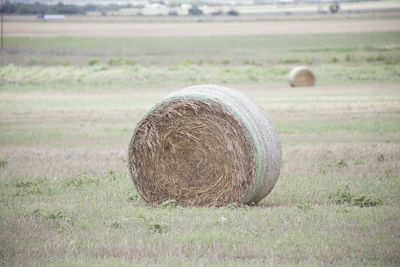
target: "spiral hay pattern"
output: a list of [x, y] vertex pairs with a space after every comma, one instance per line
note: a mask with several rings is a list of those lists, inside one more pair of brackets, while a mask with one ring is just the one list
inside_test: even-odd
[[278, 136], [266, 114], [255, 102], [239, 92], [231, 89], [212, 85], [202, 85], [191, 87], [172, 93], [156, 105], [144, 116], [135, 129], [131, 141], [128, 154], [131, 175], [137, 190], [144, 200], [150, 203], [160, 203], [167, 200], [176, 200], [178, 204], [185, 205], [219, 206], [234, 202], [239, 203], [257, 203], [271, 191], [279, 175], [281, 156], [281, 148]]

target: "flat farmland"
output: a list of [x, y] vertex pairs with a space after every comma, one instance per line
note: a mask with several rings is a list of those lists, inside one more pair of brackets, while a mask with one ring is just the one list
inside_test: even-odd
[[[2, 262], [11, 265], [76, 265], [109, 264], [162, 265], [259, 265], [294, 264], [317, 265], [335, 264], [348, 265], [398, 265], [400, 240], [399, 179], [400, 119], [399, 113], [400, 97], [398, 84], [381, 83], [377, 84], [320, 85], [309, 89], [290, 88], [286, 85], [240, 86], [228, 85], [251, 96], [266, 109], [279, 132], [283, 148], [283, 164], [279, 180], [271, 194], [256, 207], [233, 206], [218, 208], [178, 207], [167, 205], [149, 206], [138, 197], [128, 173], [126, 153], [131, 133], [140, 116], [157, 101], [176, 88], [136, 89], [83, 92], [53, 91], [1, 92], [0, 140], [2, 165], [0, 174], [1, 240]], [[380, 206], [362, 207], [348, 203], [336, 204], [343, 192], [375, 201], [383, 201]]]
[[[38, 28], [30, 35], [26, 29], [15, 30], [16, 35], [6, 35], [0, 63], [0, 264], [14, 266], [128, 265], [149, 266], [224, 266], [329, 265], [398, 266], [400, 261], [400, 32], [397, 19], [363, 20], [356, 16], [357, 30], [351, 22], [342, 24], [342, 30], [322, 32], [316, 25], [325, 25], [323, 20], [312, 21], [315, 32], [294, 32], [282, 34], [264, 29], [265, 24], [257, 24], [257, 31], [247, 35], [247, 23], [181, 23], [180, 34], [168, 35], [168, 27], [180, 24], [154, 24], [148, 35], [129, 35], [132, 29], [145, 32], [152, 23], [48, 23], [51, 27], [59, 26], [60, 31], [43, 32]], [[283, 161], [280, 178], [271, 193], [255, 207], [235, 204], [224, 207], [181, 207], [169, 202], [154, 206], [146, 204], [137, 193], [129, 175], [126, 156], [131, 135], [136, 124], [147, 110], [172, 91], [191, 85], [209, 83], [218, 84], [239, 90], [251, 97], [265, 109], [278, 132], [282, 143]], [[315, 87], [291, 88], [287, 81], [288, 72], [297, 65], [308, 65], [314, 72], [318, 80]], [[115, 34], [110, 31], [83, 34], [86, 27], [123, 26]], [[226, 25], [239, 27], [223, 37], [218, 34]], [[190, 29], [205, 27], [205, 32], [189, 35]], [[14, 24], [36, 27], [47, 23], [18, 23]], [[328, 19], [326, 23], [338, 26], [340, 21]]]
[[[224, 68], [244, 66], [252, 67], [262, 70], [269, 67], [279, 67], [300, 64], [335, 67], [356, 67], [369, 68], [373, 65], [379, 69], [384, 67], [396, 67], [396, 63], [400, 57], [400, 32], [388, 32], [313, 34], [226, 36], [166, 36], [109, 38], [100, 37], [9, 37], [4, 40], [5, 49], [0, 60], [0, 65], [16, 64], [26, 66], [75, 66], [102, 65], [107, 67], [132, 65], [150, 67], [158, 66], [175, 68], [184, 65]], [[374, 64], [385, 62], [389, 64]]]
[[371, 20], [333, 20], [311, 21], [282, 21], [256, 22], [202, 23], [85, 23], [85, 24], [61, 22], [38, 22], [34, 23], [14, 22], [7, 22], [5, 30], [5, 37], [43, 37], [66, 36], [105, 37], [156, 36], [216, 36], [282, 34], [301, 34], [324, 33], [344, 33], [367, 32], [383, 32], [398, 31], [400, 28], [400, 19], [373, 19]]

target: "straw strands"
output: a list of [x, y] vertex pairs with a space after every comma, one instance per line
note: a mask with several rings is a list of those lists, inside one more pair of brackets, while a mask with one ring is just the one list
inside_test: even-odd
[[153, 107], [140, 121], [134, 131], [129, 147], [128, 157], [131, 175], [138, 192], [144, 200], [150, 203], [161, 203], [167, 200], [176, 200], [177, 204], [186, 205], [219, 206], [231, 203], [257, 203], [271, 191], [279, 175], [281, 159], [281, 145], [276, 131], [263, 109], [252, 100], [236, 90], [213, 85], [200, 85], [186, 88], [171, 94]]

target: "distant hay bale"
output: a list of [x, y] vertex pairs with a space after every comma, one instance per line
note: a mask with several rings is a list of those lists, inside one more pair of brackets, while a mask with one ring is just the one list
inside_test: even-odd
[[291, 70], [289, 74], [289, 81], [291, 86], [293, 87], [297, 87], [314, 86], [315, 84], [315, 76], [313, 72], [308, 68], [304, 66], [299, 66], [301, 67], [296, 67]]
[[213, 85], [200, 85], [186, 88], [171, 94], [153, 107], [141, 120], [135, 129], [130, 143], [128, 152], [130, 173], [138, 192], [144, 200], [150, 203], [161, 203], [167, 200], [174, 200], [181, 205], [221, 206], [230, 203], [257, 203], [271, 191], [276, 182], [280, 172], [281, 156], [281, 145], [276, 131], [263, 109], [252, 100], [236, 90]]

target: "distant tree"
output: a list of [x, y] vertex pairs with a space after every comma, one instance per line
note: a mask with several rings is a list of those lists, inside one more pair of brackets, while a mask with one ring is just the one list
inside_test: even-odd
[[123, 8], [128, 8], [133, 6], [130, 4], [123, 5], [111, 4], [107, 5], [87, 4], [83, 6], [72, 4], [66, 4], [59, 2], [55, 5], [47, 5], [36, 2], [32, 4], [33, 3], [27, 3], [11, 2], [7, 0], [1, 8], [2, 12], [6, 14], [28, 14], [32, 15], [45, 14], [86, 14], [86, 12], [93, 11], [105, 12], [106, 11], [117, 11]]
[[57, 5], [53, 6], [49, 6], [50, 10], [47, 10], [51, 12], [46, 12], [46, 13], [65, 14], [85, 14], [83, 7], [75, 5], [70, 4], [66, 5], [61, 2], [60, 1]]
[[232, 16], [239, 16], [239, 12], [235, 10], [232, 9], [232, 11], [231, 9], [228, 13], [227, 11], [227, 15]]
[[82, 8], [84, 12], [91, 12], [96, 11], [98, 10], [98, 6], [97, 6], [93, 4], [89, 3], [87, 4]]
[[337, 13], [339, 11], [340, 7], [339, 3], [332, 3], [329, 7], [331, 13]]
[[199, 15], [203, 15], [203, 11], [200, 9], [195, 5], [194, 5], [188, 10], [189, 14], [189, 15], [193, 15], [194, 16]]

